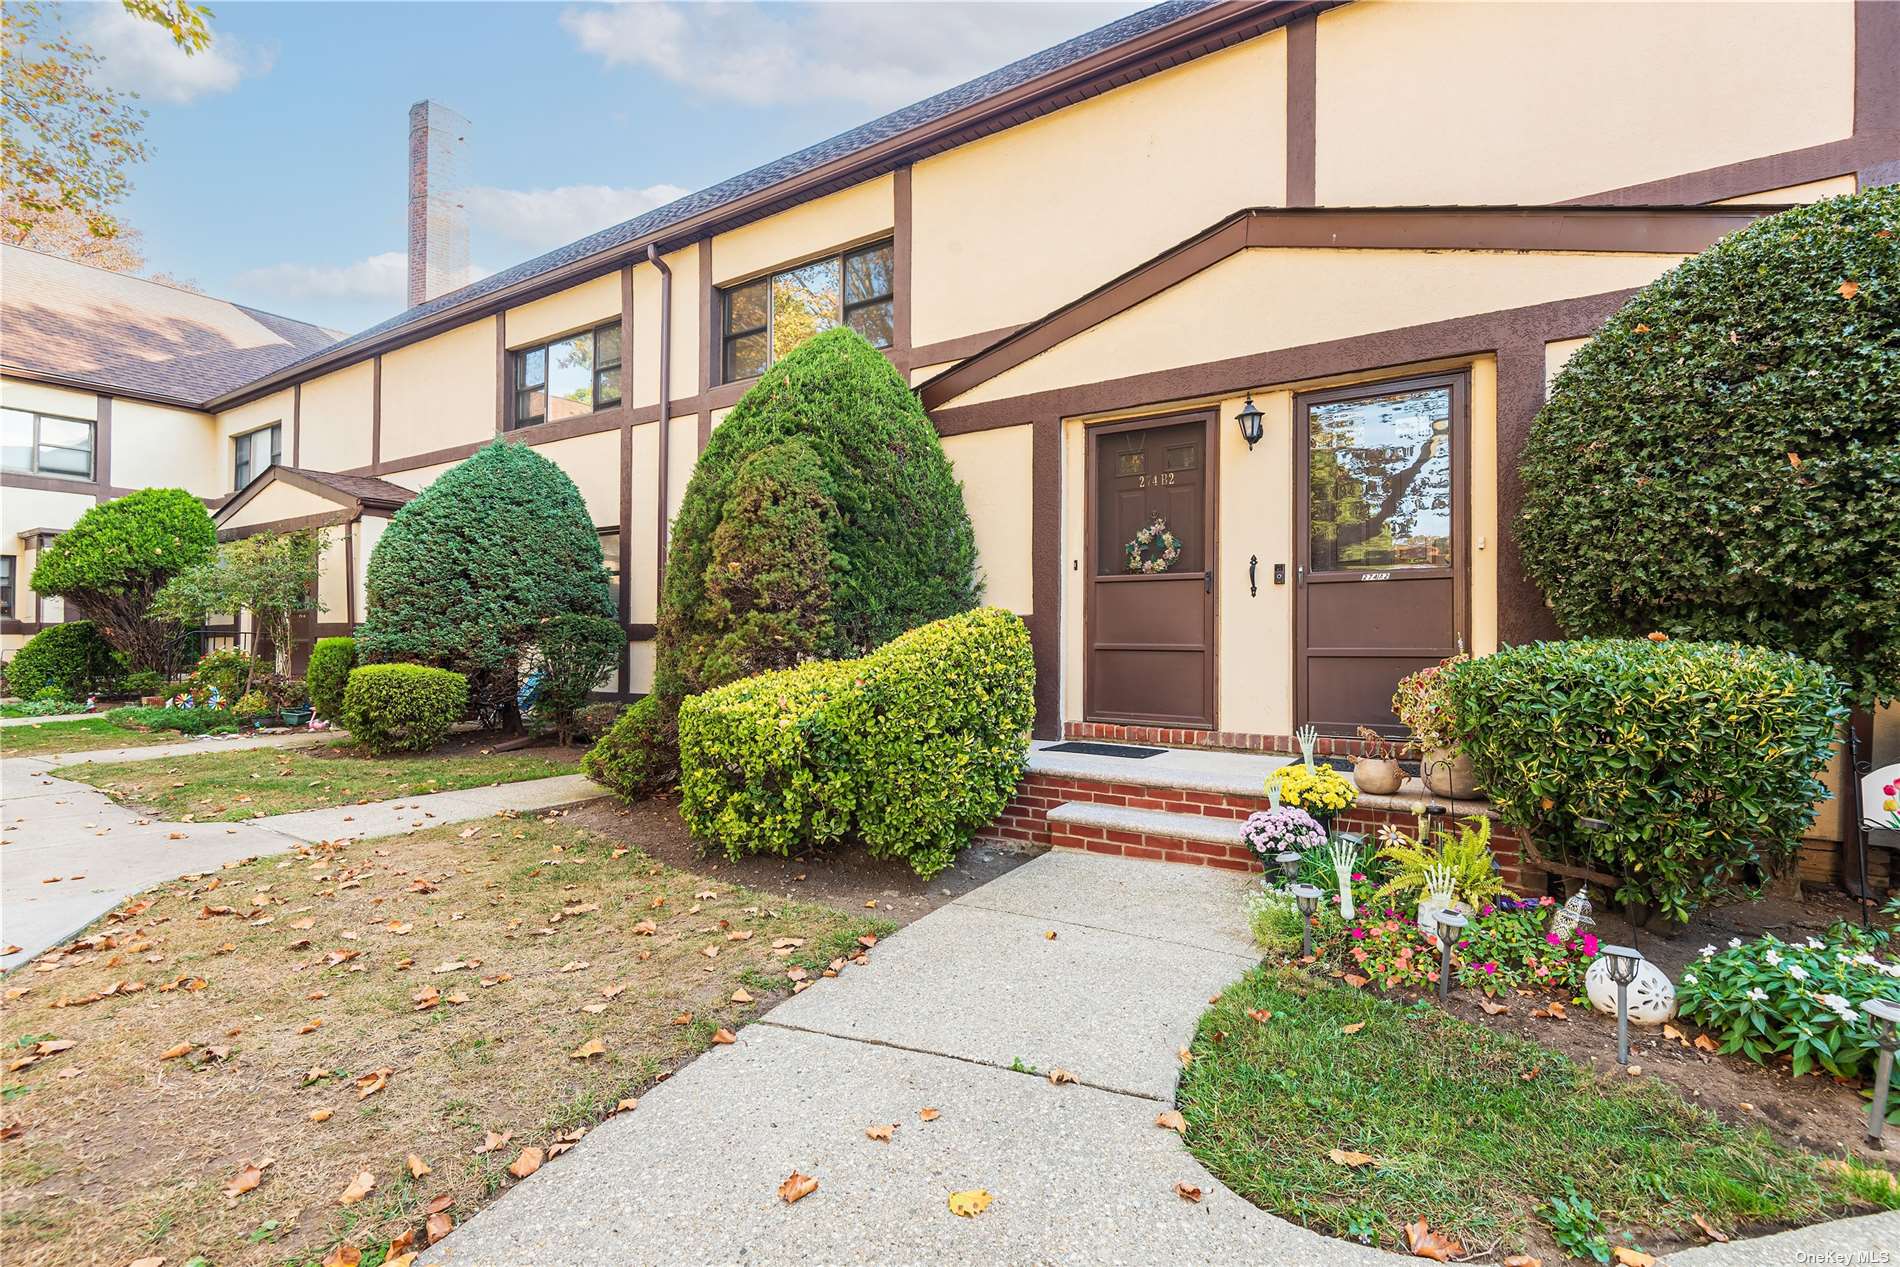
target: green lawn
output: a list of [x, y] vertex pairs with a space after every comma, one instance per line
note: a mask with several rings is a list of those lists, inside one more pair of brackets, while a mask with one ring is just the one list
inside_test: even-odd
[[[1732, 1129], [1652, 1079], [1593, 1073], [1534, 1043], [1458, 1020], [1428, 1004], [1406, 1005], [1325, 983], [1293, 968], [1262, 965], [1226, 991], [1202, 1020], [1178, 1094], [1190, 1150], [1223, 1182], [1264, 1209], [1321, 1230], [1405, 1251], [1405, 1226], [1420, 1218], [1471, 1250], [1555, 1254], [1558, 1247], [1588, 1258], [1649, 1239], [1700, 1242], [1696, 1214], [1730, 1235], [1750, 1224], [1801, 1222], [1848, 1212], [1856, 1200], [1819, 1159], [1784, 1149], [1763, 1133]], [[1369, 1156], [1366, 1165], [1334, 1160], [1332, 1150]]]
[[368, 756], [345, 741], [301, 749], [247, 749], [132, 762], [67, 767], [56, 773], [103, 788], [120, 801], [151, 807], [164, 818], [200, 821], [231, 821], [342, 804], [375, 801], [566, 774], [578, 770], [581, 748], [504, 754]]
[[77, 720], [0, 728], [0, 756], [30, 756], [149, 745], [178, 741], [188, 737], [172, 732], [149, 732], [124, 729], [101, 716]]

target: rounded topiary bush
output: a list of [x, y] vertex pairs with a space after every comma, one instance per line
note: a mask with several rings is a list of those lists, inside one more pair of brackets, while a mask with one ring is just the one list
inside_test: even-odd
[[349, 674], [356, 665], [355, 640], [347, 635], [319, 639], [314, 645], [306, 667], [305, 679], [311, 705], [317, 716], [333, 721], [339, 717]]
[[1756, 643], [1828, 663], [1864, 705], [1900, 692], [1900, 366], [1900, 186], [1791, 209], [1733, 234], [1641, 290], [1565, 365], [1532, 428], [1522, 461], [1526, 503], [1515, 528], [1527, 571], [1548, 596], [1560, 626], [1571, 635], [1638, 634], [1658, 629], [1674, 636]]
[[349, 673], [340, 718], [356, 740], [377, 754], [398, 751], [426, 751], [440, 744], [468, 709], [469, 691], [467, 679], [459, 673], [423, 665], [391, 663], [360, 666]]
[[691, 694], [814, 654], [828, 658], [860, 655], [910, 628], [972, 608], [980, 596], [974, 537], [959, 485], [922, 405], [885, 356], [853, 331], [841, 327], [814, 337], [771, 366], [714, 431], [686, 489], [673, 529], [659, 616], [653, 703], [629, 709], [593, 753], [588, 772], [625, 797], [636, 797], [664, 787], [678, 768], [673, 727], [680, 702]]
[[36, 593], [63, 597], [70, 613], [90, 620], [135, 669], [169, 672], [178, 647], [179, 626], [150, 614], [153, 599], [171, 577], [210, 558], [216, 550], [216, 528], [201, 499], [180, 488], [147, 488], [92, 507], [40, 554], [29, 583]]
[[[1618, 898], [1682, 919], [1729, 889], [1773, 874], [1790, 862], [1826, 788], [1820, 778], [1844, 712], [1839, 681], [1826, 667], [1788, 653], [1730, 643], [1603, 639], [1527, 644], [1452, 665], [1446, 672], [1446, 690], [1462, 750], [1504, 822], [1527, 829], [1545, 852], [1621, 878]], [[1583, 819], [1601, 819], [1608, 827], [1585, 832]]]
[[124, 662], [92, 622], [81, 620], [50, 626], [30, 638], [6, 665], [7, 684], [12, 693], [28, 701], [36, 698], [49, 688], [58, 690], [63, 699], [82, 700], [94, 689], [108, 684], [124, 671]]
[[598, 535], [580, 493], [565, 471], [527, 446], [496, 441], [439, 477], [396, 513], [372, 553], [365, 578], [369, 617], [356, 634], [357, 653], [363, 661], [411, 661], [465, 673], [483, 712], [506, 712], [513, 698], [521, 657], [533, 644], [544, 621], [570, 612], [612, 617], [616, 612]]

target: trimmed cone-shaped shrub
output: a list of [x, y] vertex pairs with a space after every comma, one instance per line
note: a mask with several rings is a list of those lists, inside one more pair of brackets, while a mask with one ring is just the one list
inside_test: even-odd
[[[858, 656], [910, 628], [972, 608], [980, 597], [974, 538], [959, 485], [922, 405], [883, 355], [852, 330], [841, 328], [816, 336], [775, 363], [717, 427], [690, 480], [674, 524], [659, 619], [654, 705], [629, 710], [598, 747], [588, 770], [630, 799], [660, 789], [676, 767], [675, 751], [636, 752], [632, 745], [671, 744], [679, 701], [770, 664], [794, 662], [806, 649], [825, 657]], [[818, 560], [811, 518], [822, 520], [827, 596], [820, 619], [817, 583], [792, 593]], [[816, 486], [794, 495], [791, 488], [820, 476]]]
[[183, 489], [149, 488], [89, 508], [70, 529], [58, 536], [39, 556], [29, 584], [37, 594], [62, 596], [71, 612], [95, 623], [103, 636], [126, 657], [133, 669], [170, 672], [179, 640], [179, 625], [150, 616], [151, 601], [171, 577], [210, 558], [216, 549], [216, 528], [202, 501]]
[[368, 619], [356, 634], [358, 656], [366, 662], [409, 661], [453, 670], [468, 676], [478, 707], [489, 714], [509, 711], [521, 660], [545, 620], [572, 612], [612, 617], [615, 609], [599, 539], [579, 490], [563, 470], [526, 446], [496, 441], [438, 478], [397, 512], [375, 547], [367, 571]]
[[122, 673], [125, 664], [91, 621], [80, 620], [47, 627], [28, 640], [5, 666], [8, 689], [22, 699], [33, 700], [48, 688], [56, 688], [65, 700], [83, 701], [92, 689], [108, 684]]
[[995, 818], [1014, 793], [1024, 770], [1034, 709], [1034, 664], [1027, 631], [1019, 617], [998, 608], [985, 608], [924, 625], [855, 660], [821, 661], [745, 679], [689, 698], [678, 715], [683, 818], [694, 833], [736, 858], [751, 852], [780, 853], [847, 840], [861, 841], [873, 856], [902, 858], [922, 877], [944, 870], [978, 829]]
[[1830, 665], [1862, 705], [1900, 692], [1900, 426], [1900, 187], [1887, 187], [1790, 210], [1736, 232], [1641, 290], [1564, 367], [1531, 431], [1522, 462], [1526, 499], [1516, 530], [1527, 571], [1548, 596], [1561, 627], [1571, 635], [1637, 635], [1657, 629], [1676, 637], [1752, 643], [1785, 650]]
[[315, 643], [307, 664], [305, 678], [311, 705], [318, 717], [334, 721], [339, 717], [349, 674], [356, 665], [355, 640], [347, 635], [320, 639]]
[[[1735, 644], [1609, 639], [1513, 646], [1446, 669], [1448, 695], [1463, 751], [1505, 823], [1528, 829], [1544, 851], [1622, 878], [1618, 899], [1640, 902], [1670, 918], [1683, 918], [1732, 888], [1772, 875], [1791, 862], [1825, 788], [1820, 777], [1844, 712], [1839, 681], [1823, 666], [1787, 653]], [[1608, 826], [1585, 832], [1583, 819], [1599, 819]]]
[[352, 738], [377, 754], [399, 751], [425, 752], [443, 742], [453, 725], [467, 712], [469, 693], [467, 679], [459, 673], [423, 665], [387, 663], [360, 666], [349, 673], [341, 714]]

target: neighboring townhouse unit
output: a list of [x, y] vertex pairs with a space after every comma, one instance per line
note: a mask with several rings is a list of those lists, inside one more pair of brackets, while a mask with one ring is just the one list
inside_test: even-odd
[[[89, 420], [109, 395], [116, 460], [55, 506], [12, 501], [58, 495], [59, 473], [8, 476], [6, 534], [58, 529], [89, 499], [135, 483], [177, 483], [217, 498], [225, 530], [346, 522], [325, 626], [362, 619], [361, 569], [392, 506], [498, 435], [533, 445], [575, 478], [616, 572], [629, 649], [614, 684], [625, 695], [648, 689], [667, 524], [708, 435], [762, 369], [811, 331], [843, 322], [880, 345], [921, 394], [963, 482], [992, 601], [1025, 616], [1039, 665], [1038, 733], [1286, 747], [1295, 728], [1387, 723], [1393, 682], [1461, 646], [1477, 652], [1553, 632], [1543, 599], [1521, 572], [1510, 528], [1520, 497], [1515, 461], [1552, 372], [1637, 287], [1771, 209], [1900, 179], [1900, 4], [1278, 3], [1173, 0], [330, 342], [318, 332], [250, 371], [144, 392], [135, 381], [94, 384], [73, 404], [55, 385], [88, 381], [7, 314], [7, 406]], [[1129, 550], [1146, 560], [1174, 550], [1165, 571], [1130, 571]], [[1136, 540], [1159, 519], [1173, 544]]]

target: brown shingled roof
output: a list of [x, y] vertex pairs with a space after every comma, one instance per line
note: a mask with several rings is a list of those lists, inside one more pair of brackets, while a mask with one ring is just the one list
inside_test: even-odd
[[334, 343], [341, 333], [194, 292], [8, 245], [0, 249], [0, 369], [125, 395], [195, 406]]

